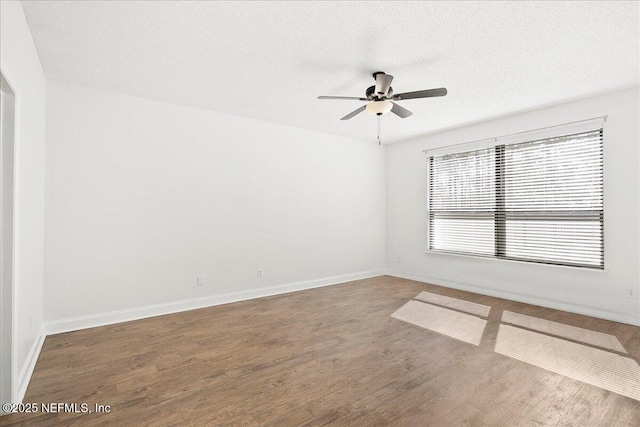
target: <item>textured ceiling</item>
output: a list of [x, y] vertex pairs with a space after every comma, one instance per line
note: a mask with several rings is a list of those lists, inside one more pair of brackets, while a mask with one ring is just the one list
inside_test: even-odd
[[318, 95], [362, 96], [373, 81], [370, 73], [380, 70], [396, 76], [392, 85], [396, 93], [445, 86], [449, 91], [447, 97], [401, 101], [401, 105], [415, 112], [405, 120], [391, 114], [382, 117], [382, 142], [398, 141], [445, 128], [639, 84], [639, 2], [237, 2], [99, 1], [87, 2], [60, 1], [22, 2], [46, 76], [52, 79], [345, 136], [375, 141], [375, 117], [365, 112], [346, 122], [339, 118], [362, 105], [361, 101], [316, 100]]

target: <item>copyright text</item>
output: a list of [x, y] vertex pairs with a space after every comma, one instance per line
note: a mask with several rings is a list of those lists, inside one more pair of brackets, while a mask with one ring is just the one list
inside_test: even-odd
[[9, 413], [81, 413], [85, 414], [98, 413], [107, 413], [111, 412], [111, 406], [96, 403], [92, 405], [84, 403], [47, 402], [49, 403], [2, 403], [2, 412]]

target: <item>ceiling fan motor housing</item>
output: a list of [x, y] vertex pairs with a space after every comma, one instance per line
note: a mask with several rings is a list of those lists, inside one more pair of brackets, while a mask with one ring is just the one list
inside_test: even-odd
[[[366, 91], [366, 96], [367, 98], [372, 100], [378, 98], [379, 98], [375, 93], [375, 86], [370, 86]], [[386, 98], [390, 98], [393, 94], [393, 88], [389, 86], [389, 89], [386, 95]]]

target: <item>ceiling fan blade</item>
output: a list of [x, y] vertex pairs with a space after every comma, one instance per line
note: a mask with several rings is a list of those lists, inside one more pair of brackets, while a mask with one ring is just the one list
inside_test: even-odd
[[448, 93], [446, 88], [439, 88], [437, 89], [433, 89], [402, 93], [398, 94], [394, 94], [391, 98], [393, 100], [401, 100], [421, 98], [434, 97], [444, 96]]
[[332, 99], [349, 100], [353, 100], [368, 101], [370, 100], [366, 98], [356, 97], [352, 97], [334, 96], [319, 96], [318, 99]]
[[342, 118], [340, 119], [343, 120], [348, 120], [360, 113], [364, 111], [366, 108], [366, 106], [363, 106], [359, 108], [350, 113]]
[[412, 115], [413, 114], [412, 112], [397, 104], [392, 102], [393, 106], [391, 110], [391, 112], [395, 114], [401, 118], [406, 118]]
[[394, 76], [382, 73], [376, 74], [375, 95], [382, 96], [386, 95], [389, 89]]

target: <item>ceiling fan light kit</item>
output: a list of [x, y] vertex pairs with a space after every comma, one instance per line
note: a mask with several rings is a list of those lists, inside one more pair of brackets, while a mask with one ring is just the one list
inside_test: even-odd
[[380, 101], [374, 101], [366, 105], [366, 110], [370, 113], [374, 115], [382, 115], [387, 113], [391, 111], [393, 107], [393, 102], [386, 100]]
[[369, 101], [369, 103], [355, 110], [340, 119], [343, 120], [348, 120], [366, 109], [370, 113], [378, 117], [378, 141], [380, 144], [379, 129], [379, 117], [384, 114], [391, 112], [401, 118], [406, 118], [412, 115], [413, 113], [393, 101], [444, 96], [448, 93], [446, 88], [432, 89], [394, 94], [391, 85], [393, 76], [380, 71], [373, 73], [373, 77], [376, 82], [374, 86], [370, 86], [365, 92], [365, 97], [324, 96], [319, 96], [318, 99], [329, 99], [350, 100]]

